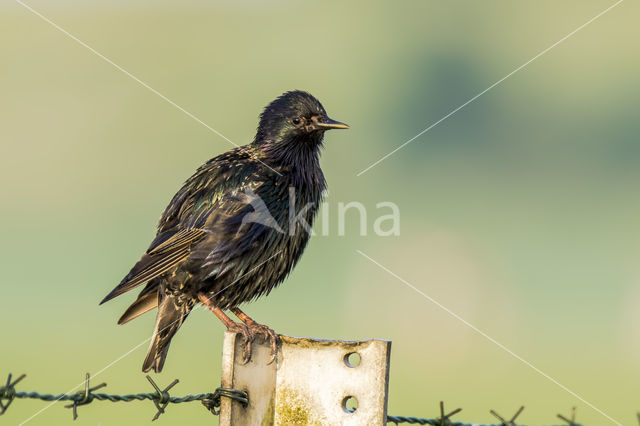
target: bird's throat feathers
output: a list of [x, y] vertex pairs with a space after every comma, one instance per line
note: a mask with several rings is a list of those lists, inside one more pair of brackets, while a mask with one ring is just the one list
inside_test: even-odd
[[316, 134], [302, 135], [298, 135], [290, 137], [278, 138], [267, 137], [259, 140], [257, 135], [254, 144], [266, 160], [268, 164], [273, 164], [276, 170], [281, 170], [287, 173], [295, 186], [302, 185], [308, 185], [317, 186], [319, 189], [324, 190], [325, 182], [319, 163], [320, 152], [323, 145], [322, 143], [323, 135], [320, 131]]

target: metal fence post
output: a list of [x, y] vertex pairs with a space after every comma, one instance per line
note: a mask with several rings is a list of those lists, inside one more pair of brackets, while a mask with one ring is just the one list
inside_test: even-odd
[[245, 407], [240, 403], [227, 398], [221, 399], [220, 426], [255, 425], [325, 424], [358, 425], [385, 425], [387, 416], [387, 398], [391, 342], [377, 339], [353, 341], [322, 340], [281, 335], [276, 362], [269, 365], [270, 351], [268, 345], [258, 339], [254, 342], [252, 360], [244, 365], [242, 359], [242, 337], [227, 331], [224, 338], [222, 366], [222, 387], [247, 391], [250, 403]]

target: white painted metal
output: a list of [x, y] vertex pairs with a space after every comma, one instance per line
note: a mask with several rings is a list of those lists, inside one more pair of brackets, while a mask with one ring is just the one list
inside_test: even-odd
[[[245, 408], [239, 403], [223, 397], [220, 416], [220, 426], [257, 425], [326, 425], [386, 425], [386, 414], [391, 341], [377, 339], [354, 341], [323, 340], [285, 336], [281, 335], [276, 362], [266, 365], [270, 358], [270, 347], [258, 339], [254, 342], [251, 362], [242, 364], [242, 336], [227, 332], [224, 339], [222, 370], [222, 386], [248, 391], [250, 404]], [[360, 358], [359, 365], [350, 364], [347, 357], [350, 353], [357, 353]], [[350, 397], [357, 399], [357, 407], [353, 412], [350, 405], [345, 406], [345, 401]]]

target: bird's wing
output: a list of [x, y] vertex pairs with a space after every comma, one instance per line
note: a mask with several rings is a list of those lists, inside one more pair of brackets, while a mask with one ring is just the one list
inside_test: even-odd
[[242, 178], [255, 171], [253, 165], [254, 159], [242, 149], [235, 149], [212, 159], [203, 165], [186, 181], [181, 190], [177, 192], [163, 213], [158, 223], [158, 235], [152, 244], [152, 248], [163, 232], [181, 228], [197, 228], [203, 226], [217, 201], [245, 186], [248, 180]]
[[192, 253], [193, 247], [206, 238], [210, 240], [208, 246], [217, 246], [230, 237], [225, 224], [239, 222], [233, 218], [240, 214], [245, 215], [247, 202], [237, 195], [250, 186], [257, 188], [263, 183], [246, 178], [254, 171], [252, 164], [246, 160], [247, 155], [237, 155], [230, 161], [229, 152], [213, 159], [198, 169], [174, 197], [162, 216], [158, 225], [158, 234], [147, 251], [118, 286], [103, 299], [103, 303], [163, 274], [185, 261]]
[[101, 303], [103, 303], [138, 286], [159, 276], [175, 267], [187, 259], [190, 253], [190, 246], [200, 240], [206, 235], [206, 231], [199, 229], [186, 229], [176, 232], [165, 239], [162, 243], [146, 252], [119, 285], [115, 288], [105, 297]]

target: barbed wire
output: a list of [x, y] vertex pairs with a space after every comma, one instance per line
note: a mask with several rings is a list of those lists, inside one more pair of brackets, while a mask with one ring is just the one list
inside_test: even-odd
[[[524, 426], [518, 424], [515, 422], [518, 416], [523, 412], [525, 407], [521, 406], [511, 418], [507, 420], [503, 417], [493, 410], [489, 410], [491, 414], [502, 422], [498, 424], [488, 424], [468, 423], [453, 421], [449, 418], [463, 410], [459, 408], [445, 415], [444, 402], [440, 401], [440, 417], [436, 418], [422, 418], [402, 416], [397, 416], [387, 415], [387, 423], [395, 423], [396, 425], [402, 423], [426, 425], [439, 426]], [[568, 426], [583, 426], [570, 420], [565, 420], [568, 422]], [[575, 407], [572, 418], [575, 419]], [[564, 420], [564, 416], [558, 415], [560, 417]]]
[[[154, 404], [157, 411], [151, 421], [157, 420], [159, 416], [165, 413], [169, 404], [174, 404], [198, 401], [210, 412], [215, 415], [219, 415], [222, 397], [228, 398], [245, 406], [249, 405], [249, 396], [247, 392], [241, 390], [219, 387], [212, 392], [206, 393], [189, 394], [182, 396], [172, 396], [168, 391], [180, 382], [177, 378], [162, 390], [149, 375], [145, 376], [153, 388], [154, 392], [121, 395], [117, 394], [96, 393], [94, 391], [106, 387], [106, 382], [93, 387], [90, 386], [90, 374], [85, 375], [84, 390], [70, 394], [49, 394], [32, 391], [16, 391], [15, 386], [27, 376], [23, 374], [14, 380], [12, 374], [9, 373], [5, 386], [0, 387], [0, 415], [4, 414], [15, 399], [38, 399], [44, 401], [72, 401], [64, 407], [71, 409], [74, 421], [78, 416], [77, 409], [81, 406], [90, 404], [96, 400], [100, 401], [125, 402], [151, 400]], [[515, 423], [516, 419], [524, 410], [524, 406], [520, 407], [512, 417], [508, 420], [493, 410], [489, 412], [501, 422], [496, 425], [483, 425], [476, 423], [468, 423], [453, 421], [449, 418], [463, 410], [459, 407], [445, 415], [444, 403], [440, 401], [440, 416], [436, 418], [422, 418], [416, 417], [387, 415], [387, 423], [402, 424], [400, 423], [439, 426], [522, 426]], [[571, 417], [566, 417], [559, 413], [557, 417], [565, 422], [567, 426], [581, 426], [576, 420], [576, 410], [573, 406]], [[638, 418], [640, 422], [640, 412]]]
[[94, 391], [105, 387], [107, 383], [102, 383], [94, 387], [90, 387], [90, 376], [87, 372], [85, 379], [84, 390], [73, 394], [43, 394], [35, 391], [25, 392], [15, 391], [15, 385], [25, 378], [25, 373], [13, 381], [10, 373], [4, 386], [0, 387], [0, 415], [4, 414], [15, 399], [37, 399], [45, 401], [73, 401], [64, 407], [72, 409], [73, 419], [78, 419], [77, 407], [89, 404], [95, 400], [117, 402], [129, 402], [137, 400], [152, 400], [157, 410], [151, 421], [157, 420], [160, 415], [165, 413], [167, 407], [170, 403], [175, 404], [196, 401], [201, 401], [205, 408], [213, 414], [218, 415], [222, 397], [230, 398], [244, 405], [248, 404], [248, 396], [246, 392], [238, 390], [219, 387], [214, 392], [208, 393], [189, 394], [179, 397], [170, 395], [169, 390], [179, 382], [178, 378], [161, 390], [149, 375], [145, 376], [153, 387], [156, 392], [119, 395], [115, 394], [95, 393]]

